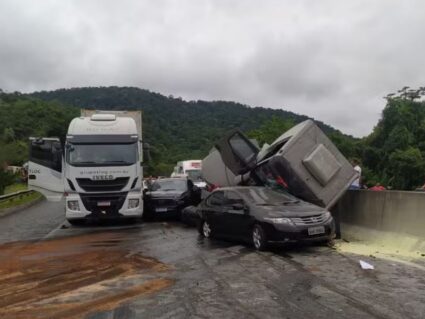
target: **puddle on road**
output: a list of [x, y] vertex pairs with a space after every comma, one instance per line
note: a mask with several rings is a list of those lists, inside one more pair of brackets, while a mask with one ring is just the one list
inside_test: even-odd
[[0, 245], [0, 317], [4, 319], [13, 318], [84, 318], [87, 314], [114, 309], [122, 303], [134, 297], [153, 293], [163, 289], [173, 284], [171, 279], [164, 277], [169, 267], [155, 259], [138, 254], [131, 255], [126, 247], [125, 242], [131, 240], [128, 233], [113, 233], [107, 232], [45, 241], [33, 243], [22, 242]]

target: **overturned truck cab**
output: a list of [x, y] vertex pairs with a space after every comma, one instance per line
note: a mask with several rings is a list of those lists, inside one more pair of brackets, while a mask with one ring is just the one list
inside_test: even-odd
[[357, 177], [357, 173], [349, 162], [316, 124], [310, 119], [295, 126], [283, 134], [270, 145], [265, 145], [260, 149], [239, 130], [232, 130], [216, 143], [215, 147], [203, 161], [202, 166], [203, 177], [209, 183], [218, 186], [256, 185], [264, 185], [274, 187], [282, 187], [288, 190], [293, 195], [313, 204], [330, 209], [343, 194]]

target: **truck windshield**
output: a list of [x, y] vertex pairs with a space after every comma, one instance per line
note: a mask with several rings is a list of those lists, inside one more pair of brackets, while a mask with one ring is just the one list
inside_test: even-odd
[[67, 161], [70, 165], [77, 166], [127, 166], [136, 163], [138, 156], [138, 152], [137, 143], [133, 143], [131, 144], [68, 144], [66, 155]]
[[202, 180], [201, 170], [186, 170], [185, 173], [187, 174], [188, 178], [192, 180], [193, 181], [197, 181]]

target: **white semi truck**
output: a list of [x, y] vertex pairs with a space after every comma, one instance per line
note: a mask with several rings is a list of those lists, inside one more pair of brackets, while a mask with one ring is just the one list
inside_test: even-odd
[[88, 219], [119, 218], [140, 218], [143, 213], [143, 207], [141, 187], [143, 175], [142, 163], [142, 120], [140, 111], [95, 111], [82, 109], [80, 117], [73, 119], [69, 126], [66, 139], [63, 143], [57, 138], [31, 138], [28, 184], [30, 189], [40, 191], [49, 201], [60, 201], [65, 195], [65, 205], [66, 219], [74, 225]]

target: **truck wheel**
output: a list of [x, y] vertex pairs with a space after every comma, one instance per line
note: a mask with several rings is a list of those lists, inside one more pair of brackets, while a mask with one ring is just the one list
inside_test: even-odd
[[252, 232], [252, 238], [253, 244], [256, 250], [262, 251], [266, 249], [268, 245], [267, 244], [267, 238], [264, 230], [262, 226], [257, 224], [255, 225], [254, 226]]

